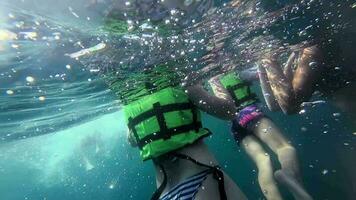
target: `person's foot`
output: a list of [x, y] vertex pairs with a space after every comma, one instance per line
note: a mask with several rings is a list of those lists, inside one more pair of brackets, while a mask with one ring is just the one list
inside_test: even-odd
[[296, 200], [313, 200], [313, 199], [307, 192], [303, 187], [297, 180], [296, 178], [285, 170], [277, 170], [274, 174], [275, 179], [281, 184], [287, 187], [288, 189], [292, 194]]

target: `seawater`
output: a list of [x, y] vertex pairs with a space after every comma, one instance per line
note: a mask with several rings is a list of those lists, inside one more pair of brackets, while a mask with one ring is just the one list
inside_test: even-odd
[[[44, 1], [30, 1], [16, 1], [11, 7], [8, 1], [0, 2], [1, 29], [12, 28], [17, 25], [1, 21], [14, 15], [21, 19], [16, 22], [28, 20], [41, 23], [39, 32], [47, 38], [39, 41], [25, 40], [5, 42], [0, 42], [0, 109], [0, 200], [57, 200], [61, 199], [80, 200], [111, 200], [115, 199], [126, 200], [147, 200], [156, 188], [152, 162], [141, 162], [137, 149], [130, 146], [126, 140], [126, 129], [122, 113], [114, 95], [107, 88], [79, 63], [68, 58], [65, 54], [71, 52], [73, 48], [69, 44], [80, 49], [80, 45], [90, 46], [84, 41], [96, 33], [89, 32], [100, 23], [101, 20], [80, 11], [81, 2], [64, 1], [57, 6], [46, 5]], [[296, 148], [298, 152], [306, 188], [315, 199], [336, 200], [342, 199], [353, 200], [356, 194], [355, 152], [356, 132], [353, 118], [340, 110], [328, 98], [316, 96], [310, 101], [321, 100], [326, 102], [303, 108], [305, 112], [290, 116], [268, 111], [262, 101], [264, 111], [281, 129], [285, 135]], [[256, 167], [230, 136], [230, 124], [203, 113], [203, 124], [212, 131], [213, 135], [205, 140], [225, 171], [234, 179], [249, 199], [263, 199], [263, 195], [258, 185]], [[282, 189], [285, 199], [292, 199], [288, 192]], [[256, 84], [253, 90], [258, 94], [262, 94]], [[273, 157], [275, 169], [279, 168], [275, 157]], [[12, 49], [8, 51], [2, 50], [8, 46]]]
[[[114, 113], [105, 115], [86, 123], [62, 131], [0, 145], [0, 191], [2, 199], [49, 199], [53, 200], [66, 199], [80, 200], [85, 199], [103, 199], [107, 200], [118, 199], [148, 199], [155, 189], [155, 179], [151, 162], [142, 162], [139, 158], [138, 151], [126, 143], [126, 130], [123, 120], [123, 113], [119, 111]], [[295, 146], [299, 154], [304, 179], [306, 186], [315, 199], [353, 199], [355, 192], [355, 174], [354, 170], [355, 162], [355, 140], [352, 134], [352, 128], [347, 121], [347, 115], [335, 116], [338, 110], [329, 104], [323, 104], [311, 109], [307, 109], [305, 114], [287, 117], [281, 114], [271, 113], [266, 110], [266, 114], [271, 117]], [[206, 139], [211, 151], [215, 154], [224, 170], [233, 178], [250, 199], [264, 199], [257, 183], [257, 172], [254, 164], [230, 137], [229, 123], [204, 114], [203, 119], [204, 124], [213, 132], [212, 136]], [[284, 195], [292, 199], [285, 190]], [[275, 168], [280, 167], [274, 163]]]

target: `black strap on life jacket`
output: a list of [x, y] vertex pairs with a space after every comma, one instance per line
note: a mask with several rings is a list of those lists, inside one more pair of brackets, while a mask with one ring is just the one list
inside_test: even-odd
[[[183, 103], [175, 103], [166, 105], [162, 105], [158, 102], [153, 105], [153, 109], [147, 111], [142, 113], [134, 118], [129, 117], [128, 122], [128, 127], [133, 133], [136, 139], [138, 147], [141, 149], [148, 143], [161, 139], [165, 140], [169, 139], [173, 136], [193, 130], [196, 132], [198, 132], [202, 126], [201, 122], [198, 120], [198, 116], [197, 109], [191, 102]], [[168, 128], [164, 117], [164, 113], [176, 111], [181, 111], [183, 110], [191, 110], [193, 119], [192, 123], [171, 128]], [[149, 134], [142, 138], [139, 138], [135, 126], [152, 117], [156, 117], [159, 125], [160, 130], [157, 132]]]
[[[218, 186], [220, 198], [220, 200], [227, 200], [227, 197], [225, 189], [224, 180], [224, 175], [219, 166], [212, 166], [202, 163], [191, 157], [187, 155], [176, 153], [175, 153], [170, 154], [174, 157], [190, 161], [196, 165], [208, 168], [208, 173], [213, 175], [213, 178], [218, 182]], [[164, 179], [162, 183], [152, 196], [151, 200], [158, 200], [167, 184], [167, 175], [162, 165], [159, 165], [164, 175]]]
[[[241, 108], [241, 105], [245, 102], [252, 100], [252, 101], [257, 102], [257, 98], [255, 94], [251, 92], [250, 87], [251, 84], [247, 82], [243, 82], [235, 85], [226, 87], [227, 90], [232, 97], [234, 101], [237, 108]], [[235, 91], [239, 89], [243, 89], [245, 86], [247, 89], [247, 94], [246, 96], [242, 98], [238, 98], [235, 93]]]

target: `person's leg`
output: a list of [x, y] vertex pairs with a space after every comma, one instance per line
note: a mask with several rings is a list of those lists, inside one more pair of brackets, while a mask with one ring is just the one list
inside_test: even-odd
[[279, 170], [275, 173], [275, 177], [277, 180], [288, 188], [296, 199], [300, 199], [307, 200], [312, 199], [310, 195], [307, 192], [302, 183], [302, 179], [297, 154], [295, 149], [287, 140], [282, 134], [280, 130], [270, 119], [264, 117], [255, 122], [255, 127], [252, 127], [254, 134], [262, 141], [268, 145], [271, 150], [277, 154], [279, 161], [281, 165], [281, 170]]
[[296, 60], [296, 56], [298, 56], [296, 52], [292, 52], [289, 57], [284, 67], [283, 72], [288, 81], [292, 81], [293, 79], [294, 73], [293, 69], [293, 65], [294, 65]]
[[[293, 52], [290, 56], [283, 70], [273, 56], [268, 56], [261, 60], [261, 64], [259, 68], [260, 74], [260, 81], [262, 90], [264, 93], [268, 92], [268, 85], [269, 85], [273, 95], [278, 104], [284, 113], [288, 114], [295, 113], [302, 102], [310, 98], [314, 90], [316, 82], [320, 77], [322, 69], [322, 58], [321, 53], [318, 47], [316, 45], [308, 47], [300, 51], [296, 70], [293, 73], [292, 66], [295, 60], [296, 54]], [[272, 101], [272, 100], [265, 98], [269, 107]]]
[[292, 81], [293, 89], [295, 94], [296, 100], [298, 105], [304, 101], [309, 99], [314, 91], [315, 87], [316, 81], [319, 80], [322, 69], [322, 57], [321, 52], [318, 46], [316, 45], [302, 49], [298, 61], [298, 65], [294, 73], [294, 76]]
[[267, 200], [280, 200], [283, 198], [282, 197], [276, 183], [274, 179], [273, 171], [273, 167], [269, 156], [265, 150], [263, 148], [259, 141], [256, 137], [252, 135], [248, 135], [242, 139], [241, 144], [243, 148], [254, 162], [256, 165], [258, 169], [258, 180], [260, 187], [263, 192], [263, 193]]
[[268, 86], [264, 86], [268, 84], [272, 92], [271, 96], [272, 95], [277, 102], [282, 111], [287, 114], [293, 113], [296, 111], [295, 96], [294, 89], [293, 91], [292, 81], [287, 79], [282, 68], [279, 64], [276, 59], [269, 55], [267, 58], [261, 60], [260, 69], [260, 80], [262, 88]]
[[260, 85], [262, 92], [264, 98], [268, 108], [272, 111], [277, 111], [281, 110], [281, 109], [277, 102], [273, 92], [269, 81], [267, 75], [265, 68], [258, 64], [258, 73]]

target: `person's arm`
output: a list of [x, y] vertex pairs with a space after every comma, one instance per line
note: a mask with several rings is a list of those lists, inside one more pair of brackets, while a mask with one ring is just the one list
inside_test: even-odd
[[187, 93], [190, 99], [197, 107], [206, 112], [219, 118], [228, 120], [232, 119], [235, 115], [237, 111], [234, 102], [227, 93], [227, 91], [217, 85], [216, 85], [212, 86], [214, 90], [219, 91], [218, 96], [211, 95], [201, 84], [195, 84], [197, 85], [189, 86], [187, 88]]
[[233, 102], [223, 99], [217, 97], [209, 94], [203, 87], [202, 85], [195, 85], [187, 87], [187, 92], [190, 99], [193, 103], [195, 105], [203, 111], [208, 113], [219, 118], [227, 120], [231, 120], [235, 115], [236, 111], [236, 108]]

